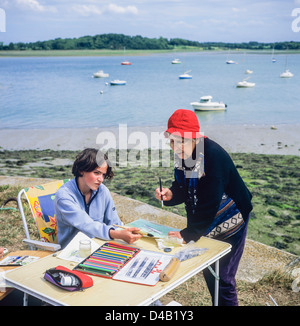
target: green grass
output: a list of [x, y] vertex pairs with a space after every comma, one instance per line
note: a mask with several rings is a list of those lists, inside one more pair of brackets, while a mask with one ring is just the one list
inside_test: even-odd
[[[41, 57], [64, 56], [124, 56], [124, 49], [117, 50], [105, 49], [93, 49], [95, 50], [87, 49], [82, 50], [4, 50], [0, 51], [0, 57]], [[126, 56], [136, 56], [143, 55], [162, 54], [167, 53], [174, 54], [174, 50], [134, 50], [126, 49]], [[202, 52], [207, 50], [197, 47], [177, 47], [177, 52]], [[272, 51], [268, 50], [247, 50], [247, 53], [264, 54], [270, 55]], [[216, 51], [223, 51], [227, 52], [228, 50], [216, 47], [209, 51], [211, 52]], [[292, 54], [296, 54], [300, 53], [300, 50], [292, 50], [288, 53]], [[243, 49], [236, 49], [235, 53], [243, 53], [246, 51]], [[281, 51], [277, 51], [277, 53], [285, 53], [285, 49]]]
[[[24, 57], [28, 56], [33, 57], [37, 57], [60, 56], [124, 56], [124, 50], [112, 50], [108, 49], [98, 50], [91, 50], [87, 49], [85, 50], [23, 50], [25, 51], [9, 50], [11, 51], [6, 50], [0, 51], [0, 57]], [[170, 53], [174, 53], [174, 50], [126, 50], [126, 56], [135, 56], [157, 54]], [[200, 48], [194, 48], [190, 47], [185, 49], [183, 48], [179, 50], [182, 52], [197, 52], [203, 50]]]

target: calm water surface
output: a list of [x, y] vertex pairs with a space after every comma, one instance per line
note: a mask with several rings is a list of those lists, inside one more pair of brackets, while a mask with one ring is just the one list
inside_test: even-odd
[[[132, 62], [132, 66], [121, 66], [122, 57], [58, 57], [0, 58], [0, 128], [33, 128], [37, 129], [52, 128], [72, 128], [116, 126], [121, 123], [130, 126], [157, 126], [166, 125], [169, 116], [177, 109], [181, 108], [193, 110], [189, 102], [198, 101], [201, 96], [212, 95], [214, 100], [222, 101], [228, 105], [226, 112], [197, 112], [201, 124], [288, 124], [300, 122], [300, 54], [276, 55], [277, 62], [272, 64], [270, 54], [233, 54], [230, 58], [239, 63], [229, 65], [225, 63], [227, 57], [227, 53], [177, 53], [176, 57], [180, 58], [183, 63], [176, 65], [170, 64], [173, 58], [172, 54], [127, 57], [126, 59]], [[250, 76], [249, 81], [257, 83], [254, 88], [242, 89], [235, 88], [236, 83]], [[100, 79], [92, 78], [92, 74], [100, 69], [109, 74], [110, 78]], [[126, 86], [111, 86], [105, 84], [114, 79], [127, 80]], [[285, 79], [278, 76], [285, 70], [286, 62], [289, 69], [294, 74], [293, 78]], [[181, 80], [177, 77], [189, 69], [193, 78], [189, 80]], [[245, 69], [253, 69], [253, 74], [245, 75]]]

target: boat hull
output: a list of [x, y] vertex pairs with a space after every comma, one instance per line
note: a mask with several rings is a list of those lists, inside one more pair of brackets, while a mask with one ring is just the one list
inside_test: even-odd
[[193, 107], [195, 111], [222, 111], [226, 110], [226, 105], [222, 103], [218, 103], [209, 105], [200, 104], [199, 102], [192, 102], [191, 104]]
[[255, 86], [255, 83], [237, 83], [236, 87], [239, 88], [251, 88]]
[[289, 73], [283, 73], [279, 76], [282, 78], [289, 78], [293, 77], [293, 74]]
[[112, 86], [126, 85], [126, 81], [111, 81], [110, 84]]
[[178, 79], [192, 79], [192, 76], [188, 76], [183, 75], [178, 77], [180, 78]]
[[105, 78], [109, 77], [109, 74], [96, 74], [96, 73], [92, 76], [95, 78]]

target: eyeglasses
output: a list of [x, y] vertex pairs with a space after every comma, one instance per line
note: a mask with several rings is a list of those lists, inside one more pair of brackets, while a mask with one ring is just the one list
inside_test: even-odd
[[195, 143], [195, 139], [179, 138], [178, 139], [170, 138], [170, 146], [174, 146], [179, 147], [190, 146], [194, 141]]

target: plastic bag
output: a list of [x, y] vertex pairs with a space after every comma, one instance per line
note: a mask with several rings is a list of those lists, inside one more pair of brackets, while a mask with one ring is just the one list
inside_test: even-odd
[[175, 257], [181, 261], [183, 261], [197, 256], [201, 254], [202, 254], [208, 250], [208, 248], [200, 248], [196, 246], [194, 241], [190, 241], [185, 247], [185, 248], [179, 251], [175, 254]]

